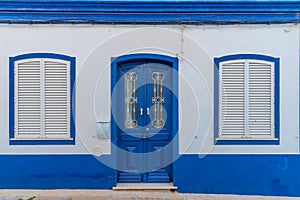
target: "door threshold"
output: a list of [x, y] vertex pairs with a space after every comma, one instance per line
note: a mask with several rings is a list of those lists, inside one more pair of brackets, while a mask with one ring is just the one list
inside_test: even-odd
[[117, 186], [112, 188], [112, 189], [117, 191], [126, 190], [168, 190], [173, 191], [177, 190], [177, 187], [172, 184], [174, 183], [117, 183]]

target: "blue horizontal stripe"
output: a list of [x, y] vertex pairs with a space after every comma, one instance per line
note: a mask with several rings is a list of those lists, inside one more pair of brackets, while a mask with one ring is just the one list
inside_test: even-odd
[[178, 192], [193, 193], [229, 194], [254, 195], [287, 196], [300, 196], [300, 159], [299, 155], [206, 155], [197, 156], [199, 155], [183, 155], [174, 163], [174, 183], [178, 188]]
[[[183, 155], [175, 161], [173, 171], [174, 183], [178, 188], [179, 192], [207, 193], [220, 194], [266, 195], [279, 196], [300, 196], [300, 155], [289, 155], [279, 154], [277, 155]], [[2, 164], [0, 167], [0, 189], [110, 189], [117, 184], [117, 175], [116, 170], [106, 166], [94, 157], [90, 155], [0, 155], [0, 160]], [[114, 156], [100, 156], [104, 160], [114, 160]]]
[[205, 12], [212, 13], [219, 12], [217, 13], [238, 12], [299, 12], [300, 8], [300, 2], [298, 3], [284, 2], [286, 3], [249, 3], [245, 2], [231, 3], [211, 3], [191, 2], [187, 3], [179, 2], [168, 2], [160, 3], [152, 2], [134, 3], [126, 2], [112, 3], [108, 2], [102, 3], [91, 3], [89, 2], [85, 3], [75, 2], [73, 3], [69, 2], [61, 3], [63, 2], [49, 3], [22, 3], [24, 2], [16, 3], [9, 3], [0, 1], [0, 12], [41, 12], [45, 11], [50, 12], [93, 12], [116, 13], [146, 13], [144, 12], [151, 13], [201, 13]]
[[0, 0], [0, 22], [3, 23], [167, 23], [171, 24], [178, 23], [274, 23], [299, 22], [300, 4], [300, 0], [284, 1], [256, 1], [252, 0], [242, 1], [230, 1], [226, 0], [220, 1], [207, 0], [197, 1], [171, 1], [167, 0], [153, 1], [96, 1], [74, 0], [52, 0], [44, 1], [40, 0], [12, 1], [8, 1]]
[[[91, 155], [0, 155], [0, 161], [2, 164], [0, 167], [0, 189], [110, 189], [116, 185], [116, 171], [103, 164]], [[103, 157], [109, 158], [107, 155]]]
[[7, 14], [0, 13], [0, 23], [49, 23], [58, 24], [73, 23], [108, 24], [112, 23], [116, 24], [120, 23], [121, 24], [158, 24], [156, 23], [165, 24], [180, 24], [184, 23], [189, 24], [233, 24], [256, 23], [281, 23], [300, 22], [298, 14], [230, 14], [224, 14], [220, 15], [216, 14], [189, 14], [185, 15], [177, 14], [162, 14], [158, 15], [142, 14], [143, 15], [135, 14], [101, 14], [97, 15], [93, 14], [80, 15], [72, 14], [31, 14], [25, 13], [11, 14], [5, 13]]

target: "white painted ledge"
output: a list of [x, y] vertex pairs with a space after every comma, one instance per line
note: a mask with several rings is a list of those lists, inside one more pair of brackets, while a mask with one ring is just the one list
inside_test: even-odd
[[174, 183], [118, 183], [116, 187], [113, 187], [113, 190], [177, 190], [177, 187], [172, 184]]

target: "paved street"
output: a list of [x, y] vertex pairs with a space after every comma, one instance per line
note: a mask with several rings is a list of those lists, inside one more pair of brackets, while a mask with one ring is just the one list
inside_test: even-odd
[[250, 196], [228, 195], [219, 195], [197, 194], [185, 194], [173, 192], [165, 191], [126, 191], [99, 190], [0, 190], [0, 200], [273, 200], [277, 200], [300, 199], [300, 197], [276, 197]]

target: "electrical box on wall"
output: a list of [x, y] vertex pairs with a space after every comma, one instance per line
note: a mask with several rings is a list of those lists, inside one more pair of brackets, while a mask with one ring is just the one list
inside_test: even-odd
[[108, 121], [97, 121], [96, 126], [97, 124], [96, 130], [97, 128], [97, 139], [109, 139], [110, 137], [110, 122]]

